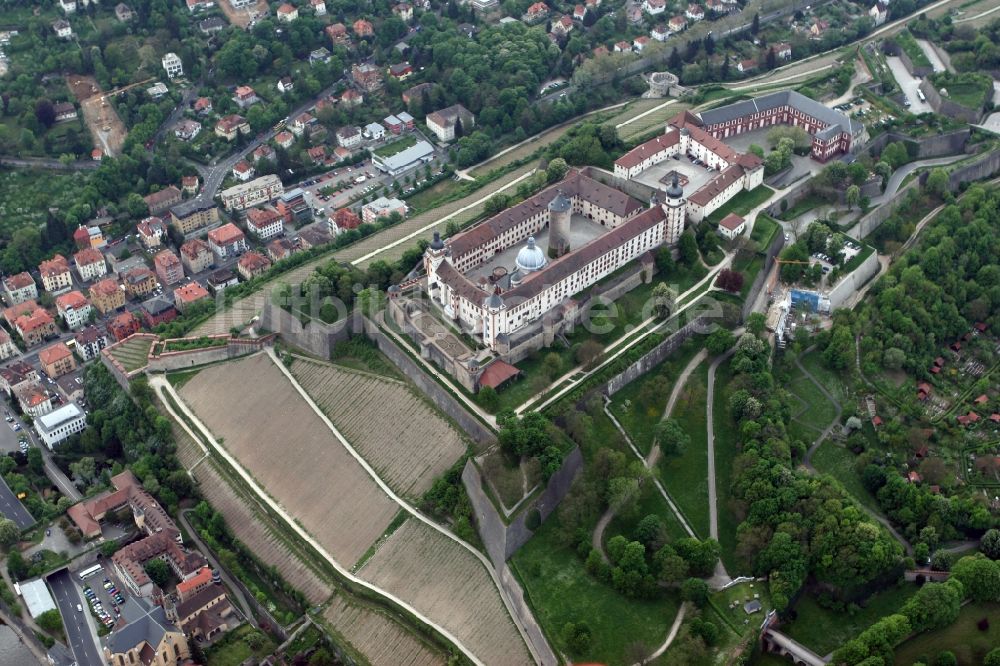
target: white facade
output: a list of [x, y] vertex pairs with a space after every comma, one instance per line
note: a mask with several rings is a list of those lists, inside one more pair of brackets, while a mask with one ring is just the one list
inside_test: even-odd
[[76, 404], [70, 403], [58, 409], [41, 416], [35, 420], [35, 429], [41, 439], [50, 450], [73, 434], [80, 432], [86, 428], [86, 415]]
[[247, 183], [234, 186], [225, 190], [220, 193], [225, 210], [243, 210], [269, 201], [279, 196], [284, 192], [282, 184], [279, 178], [272, 173], [255, 179]]
[[97, 279], [107, 274], [107, 265], [102, 256], [101, 260], [85, 264], [77, 263], [76, 268], [82, 282], [87, 282]]
[[0, 360], [5, 360], [17, 355], [19, 351], [6, 331], [0, 331]]
[[37, 285], [27, 272], [4, 279], [3, 284], [4, 292], [6, 296], [8, 304], [12, 306], [38, 297]]
[[248, 231], [261, 240], [266, 241], [281, 235], [284, 233], [283, 221], [281, 217], [276, 217], [275, 219], [267, 221], [264, 225], [258, 226], [255, 222], [248, 219], [247, 224]]
[[183, 76], [183, 65], [181, 59], [176, 53], [171, 52], [166, 54], [162, 58], [162, 64], [169, 78], [172, 79]]
[[93, 309], [90, 303], [83, 303], [78, 307], [69, 306], [63, 307], [61, 306], [57, 308], [59, 314], [63, 319], [69, 329], [74, 330], [82, 327], [88, 324], [90, 315]]

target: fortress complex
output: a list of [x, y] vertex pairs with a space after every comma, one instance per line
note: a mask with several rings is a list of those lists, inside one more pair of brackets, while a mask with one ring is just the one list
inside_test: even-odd
[[685, 206], [682, 188], [675, 180], [664, 192], [664, 204], [654, 199], [648, 207], [628, 195], [574, 170], [562, 181], [445, 242], [437, 234], [425, 254], [426, 288], [432, 302], [439, 306], [444, 316], [500, 356], [512, 361], [524, 356], [514, 350], [527, 344], [534, 349], [551, 342], [554, 330], [538, 338], [536, 324], [548, 316], [551, 322], [572, 322], [575, 317], [575, 295], [645, 254], [651, 279], [651, 251], [663, 244], [675, 244], [684, 230]]

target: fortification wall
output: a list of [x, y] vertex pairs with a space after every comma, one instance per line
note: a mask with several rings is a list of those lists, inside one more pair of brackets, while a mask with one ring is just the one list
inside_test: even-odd
[[841, 279], [830, 292], [829, 296], [831, 309], [835, 309], [840, 307], [878, 273], [879, 267], [877, 253], [873, 252], [856, 269]]
[[259, 321], [257, 325], [258, 330], [276, 333], [289, 344], [309, 352], [323, 359], [329, 359], [336, 344], [350, 338], [349, 318], [342, 319], [332, 324], [326, 324], [316, 319], [312, 319], [306, 324], [302, 324], [298, 317], [278, 306], [268, 301], [262, 309]]

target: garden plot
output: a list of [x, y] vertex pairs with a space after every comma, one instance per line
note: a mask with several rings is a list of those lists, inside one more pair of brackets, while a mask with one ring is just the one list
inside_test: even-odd
[[322, 363], [297, 358], [291, 368], [293, 375], [356, 450], [367, 460], [383, 480], [398, 493], [419, 497], [464, 453], [466, 446], [459, 432], [440, 416], [405, 383]]
[[354, 649], [364, 655], [372, 666], [432, 666], [444, 664], [444, 659], [385, 614], [365, 607], [348, 603], [343, 597], [336, 597], [323, 614], [323, 618], [331, 625], [333, 629], [347, 640]]
[[266, 354], [256, 354], [239, 360], [206, 368], [188, 381], [180, 390], [180, 394], [219, 441], [264, 488], [334, 557], [345, 567], [351, 566], [385, 530], [398, 510], [397, 506], [338, 441]]
[[463, 547], [421, 522], [409, 518], [358, 572], [364, 579], [397, 596], [446, 629], [482, 661], [491, 665], [519, 665], [531, 663], [531, 658], [517, 629], [510, 618], [491, 577], [481, 562]]

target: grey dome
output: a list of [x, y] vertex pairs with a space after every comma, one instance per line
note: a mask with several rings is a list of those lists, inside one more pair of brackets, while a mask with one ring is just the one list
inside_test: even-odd
[[492, 295], [488, 298], [486, 302], [486, 306], [491, 309], [499, 309], [504, 306], [503, 300], [499, 292], [499, 288], [497, 288]]
[[534, 237], [532, 236], [527, 239], [527, 245], [519, 251], [515, 262], [518, 269], [523, 273], [525, 273], [539, 270], [545, 266], [547, 262], [544, 252], [536, 245]]
[[671, 199], [678, 199], [683, 197], [683, 190], [679, 183], [678, 176], [674, 174], [671, 184], [667, 189], [666, 192], [667, 197]]
[[399, 285], [395, 284], [389, 286], [387, 291], [390, 293], [397, 293], [401, 291]]
[[440, 232], [434, 231], [433, 238], [430, 244], [430, 248], [434, 250], [440, 250], [444, 248], [444, 244], [440, 236]]
[[552, 199], [548, 205], [549, 212], [563, 212], [568, 211], [571, 207], [571, 201], [566, 197], [564, 195], [561, 189], [557, 191], [556, 196]]

